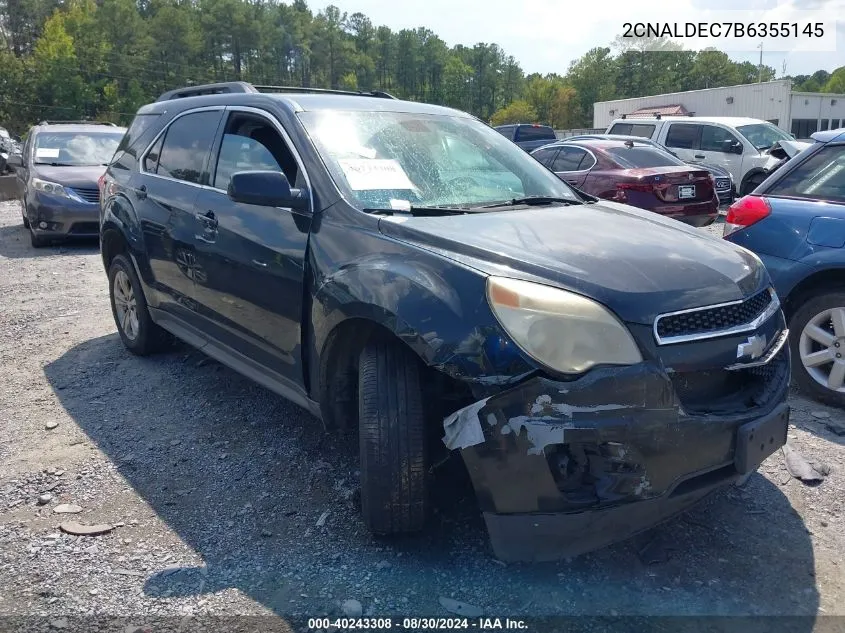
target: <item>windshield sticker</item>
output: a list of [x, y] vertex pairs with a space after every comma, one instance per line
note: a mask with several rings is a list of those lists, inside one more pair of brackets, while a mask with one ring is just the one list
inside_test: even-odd
[[40, 148], [36, 148], [36, 158], [58, 158], [60, 153], [60, 149], [54, 148], [38, 147]]
[[391, 159], [342, 159], [338, 161], [351, 188], [356, 191], [371, 190], [411, 190], [415, 188], [398, 161]]

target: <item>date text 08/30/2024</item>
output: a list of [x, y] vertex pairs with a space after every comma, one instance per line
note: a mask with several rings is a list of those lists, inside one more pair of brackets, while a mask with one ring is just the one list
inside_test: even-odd
[[379, 617], [365, 618], [310, 618], [307, 625], [309, 630], [316, 631], [375, 630], [387, 630], [391, 629], [408, 630], [526, 630], [528, 627], [524, 620], [508, 618], [482, 617], [474, 618], [447, 618], [405, 617], [401, 618]]

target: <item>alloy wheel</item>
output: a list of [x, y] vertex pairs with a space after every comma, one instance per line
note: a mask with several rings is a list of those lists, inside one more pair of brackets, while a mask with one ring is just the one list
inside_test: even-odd
[[130, 278], [124, 270], [118, 270], [114, 277], [113, 288], [114, 303], [118, 318], [118, 322], [123, 333], [129, 340], [133, 341], [138, 337], [139, 329], [139, 324], [136, 299]]
[[827, 389], [845, 393], [845, 307], [835, 307], [820, 312], [807, 322], [800, 335], [798, 347], [801, 362], [809, 375], [818, 383]]

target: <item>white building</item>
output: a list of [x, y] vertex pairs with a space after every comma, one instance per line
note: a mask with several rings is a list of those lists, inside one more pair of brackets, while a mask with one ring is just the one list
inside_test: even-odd
[[769, 121], [800, 139], [807, 138], [815, 131], [845, 127], [845, 95], [839, 94], [793, 92], [789, 79], [770, 82], [740, 85], [594, 103], [594, 127], [604, 129], [615, 119], [625, 116], [652, 116], [657, 113], [665, 115], [674, 114], [690, 114], [694, 116], [727, 116], [750, 117]]

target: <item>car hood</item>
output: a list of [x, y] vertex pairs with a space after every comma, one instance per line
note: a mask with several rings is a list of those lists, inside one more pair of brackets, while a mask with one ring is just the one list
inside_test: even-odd
[[588, 296], [606, 305], [624, 320], [632, 323], [651, 324], [657, 314], [737, 300], [750, 295], [769, 282], [767, 273], [757, 257], [747, 250], [676, 221], [624, 205], [604, 201], [586, 205], [537, 207], [452, 216], [430, 217], [389, 216], [380, 220], [379, 227], [383, 234], [437, 253], [492, 275], [503, 275], [552, 285]]
[[33, 166], [32, 175], [39, 178], [73, 188], [98, 188], [98, 178], [105, 173], [106, 166], [54, 166], [39, 164]]

